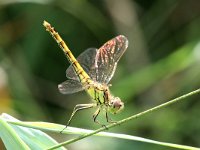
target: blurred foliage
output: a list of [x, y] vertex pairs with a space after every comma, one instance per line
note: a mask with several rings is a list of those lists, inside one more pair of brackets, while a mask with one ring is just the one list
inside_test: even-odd
[[[133, 1], [129, 0], [119, 1], [113, 0], [105, 1], [69, 0], [0, 0], [0, 111], [8, 113], [22, 120], [33, 121], [40, 120], [65, 124], [76, 104], [89, 102], [89, 99], [84, 92], [70, 95], [61, 95], [56, 88], [58, 84], [66, 80], [65, 71], [69, 65], [67, 60], [57, 45], [45, 30], [42, 24], [43, 20], [47, 20], [57, 29], [76, 57], [86, 49], [90, 47], [99, 47], [107, 41], [118, 34], [122, 34], [128, 37], [129, 41], [129, 47], [119, 63], [116, 73], [111, 82], [112, 86], [111, 89], [114, 95], [121, 97], [125, 103], [125, 109], [122, 113], [111, 117], [117, 120], [121, 119], [167, 101], [168, 100], [184, 94], [199, 88], [200, 78], [200, 71], [199, 67], [200, 59], [200, 0], [165, 0], [149, 1], [141, 0]], [[200, 100], [200, 96], [197, 95], [184, 102], [168, 107], [160, 111], [113, 129], [112, 131], [134, 135], [166, 142], [176, 143], [200, 147]], [[101, 149], [105, 148], [114, 149], [165, 149], [165, 148], [142, 143], [104, 138], [91, 137], [84, 140], [80, 143], [71, 145], [70, 149], [76, 149], [81, 145], [82, 149]], [[94, 109], [89, 111], [84, 111], [78, 114], [73, 120], [72, 125], [83, 128], [94, 129], [98, 128], [98, 125], [94, 124], [91, 118]], [[58, 140], [62, 141], [66, 138], [57, 135]], [[99, 120], [104, 122], [104, 116], [102, 115]]]

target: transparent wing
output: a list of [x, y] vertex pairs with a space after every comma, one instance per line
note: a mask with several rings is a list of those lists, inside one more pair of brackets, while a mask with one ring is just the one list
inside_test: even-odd
[[[96, 54], [98, 50], [99, 49], [94, 48], [90, 48], [86, 50], [78, 56], [77, 60], [82, 67], [93, 80], [95, 80], [96, 76], [95, 61]], [[67, 78], [79, 81], [79, 79], [76, 74], [74, 70], [72, 65], [71, 64], [67, 70], [66, 69], [66, 74]]]
[[[109, 82], [113, 76], [117, 66], [117, 63], [127, 48], [128, 46], [128, 41], [126, 37], [121, 35], [120, 35], [116, 37], [107, 42], [100, 48], [99, 49], [93, 48], [88, 49], [79, 55], [77, 59], [80, 64], [87, 73], [91, 78], [92, 80], [97, 81], [101, 83], [109, 83]], [[66, 71], [66, 76], [71, 79], [79, 81], [79, 79], [76, 74], [72, 66], [72, 64]]]
[[84, 90], [84, 88], [80, 82], [76, 80], [67, 80], [58, 85], [58, 87], [59, 91], [63, 94], [70, 94], [78, 92]]
[[96, 70], [96, 80], [101, 83], [106, 83], [107, 85], [113, 76], [117, 66], [117, 63], [127, 48], [128, 46], [128, 41], [126, 37], [122, 35], [120, 35], [116, 37], [107, 42], [99, 49], [98, 49], [95, 60], [95, 67], [94, 67]]

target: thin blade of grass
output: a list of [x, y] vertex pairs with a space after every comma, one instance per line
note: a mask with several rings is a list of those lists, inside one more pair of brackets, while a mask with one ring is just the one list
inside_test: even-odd
[[[164, 142], [158, 141], [153, 140], [136, 136], [128, 135], [124, 134], [120, 134], [107, 132], [100, 132], [94, 135], [98, 136], [109, 137], [113, 137], [117, 138], [130, 140], [153, 144], [165, 146], [167, 147], [171, 147], [179, 149], [192, 150], [200, 150], [200, 149], [195, 147], [183, 145], [171, 143]], [[37, 129], [54, 132], [60, 133], [60, 132], [65, 126], [63, 125], [51, 123], [45, 122], [9, 122], [9, 123], [22, 126], [25, 127]], [[93, 130], [90, 130], [78, 128], [72, 127], [68, 127], [61, 133], [66, 134], [76, 134], [81, 135], [90, 134], [94, 132]], [[53, 147], [56, 148], [58, 147]]]

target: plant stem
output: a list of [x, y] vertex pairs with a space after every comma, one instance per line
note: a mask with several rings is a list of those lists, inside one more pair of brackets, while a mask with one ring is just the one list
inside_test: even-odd
[[167, 102], [152, 108], [137, 114], [124, 119], [119, 121], [115, 123], [110, 124], [105, 127], [100, 128], [91, 133], [85, 134], [78, 137], [64, 142], [49, 148], [48, 150], [52, 150], [56, 148], [60, 148], [59, 147], [73, 143], [82, 139], [90, 136], [100, 132], [103, 131], [107, 130], [118, 125], [120, 125], [133, 119], [139, 118], [140, 117], [146, 114], [157, 110], [172, 104], [180, 101], [190, 96], [200, 93], [200, 89], [198, 89], [196, 90], [191, 92], [174, 99], [171, 100]]

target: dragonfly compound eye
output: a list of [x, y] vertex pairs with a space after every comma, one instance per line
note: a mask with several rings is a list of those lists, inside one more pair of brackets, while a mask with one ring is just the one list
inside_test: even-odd
[[110, 103], [110, 106], [109, 111], [114, 114], [116, 114], [120, 112], [122, 109], [123, 111], [124, 105], [124, 103], [119, 99], [121, 98], [116, 97], [112, 99]]

